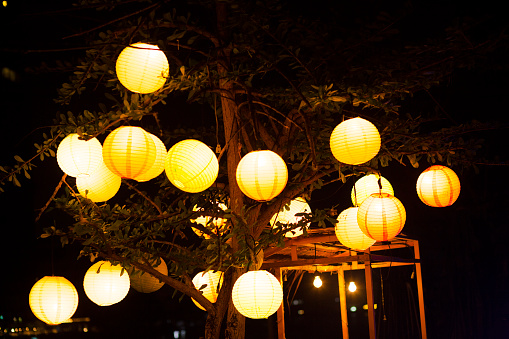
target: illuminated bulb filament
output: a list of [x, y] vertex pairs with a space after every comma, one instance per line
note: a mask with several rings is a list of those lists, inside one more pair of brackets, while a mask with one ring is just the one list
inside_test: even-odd
[[349, 284], [348, 289], [351, 292], [355, 292], [357, 288], [355, 283], [352, 280]]
[[316, 275], [313, 282], [314, 287], [319, 288], [321, 287], [323, 283], [319, 275]]

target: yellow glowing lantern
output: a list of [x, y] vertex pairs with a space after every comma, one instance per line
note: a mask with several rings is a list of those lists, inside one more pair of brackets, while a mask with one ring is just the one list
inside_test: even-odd
[[[216, 234], [218, 230], [220, 235], [225, 232], [227, 224], [227, 219], [217, 217], [201, 215], [195, 219], [191, 219], [191, 221], [200, 224], [205, 227], [213, 227], [212, 232]], [[202, 236], [206, 239], [211, 239], [210, 235], [204, 233], [197, 229], [193, 227], [192, 229], [198, 236]], [[222, 203], [217, 204], [223, 211], [227, 210], [227, 206]], [[205, 209], [199, 208], [196, 204], [193, 208], [193, 211], [202, 211]]]
[[236, 180], [241, 190], [244, 194], [252, 199], [260, 201], [269, 201], [282, 192], [286, 185], [288, 178], [288, 171], [284, 161], [277, 153], [267, 150], [260, 151], [253, 151], [245, 155], [240, 161], [236, 170]]
[[99, 261], [90, 267], [87, 271], [84, 278], [84, 290], [88, 298], [99, 306], [108, 306], [119, 302], [124, 299], [128, 292], [130, 287], [130, 279], [128, 273], [119, 265], [113, 265], [107, 261]]
[[110, 133], [106, 138], [103, 145], [103, 158], [104, 162], [111, 172], [123, 178], [133, 179], [143, 175], [152, 167], [155, 161], [157, 152], [155, 143], [149, 133], [145, 132], [142, 128], [133, 126], [121, 126]]
[[56, 157], [59, 166], [63, 172], [72, 177], [79, 177], [89, 175], [95, 171], [101, 162], [102, 152], [102, 147], [100, 143], [96, 138], [92, 138], [86, 141], [79, 139], [79, 134], [73, 133], [65, 137], [59, 145], [57, 149]]
[[78, 294], [76, 289], [72, 283], [64, 277], [58, 276], [45, 276], [36, 282], [31, 289], [29, 296], [29, 304], [32, 311], [38, 319], [50, 325], [57, 325], [67, 320], [72, 317], [76, 310], [78, 305]]
[[370, 121], [358, 117], [352, 119], [346, 120], [337, 125], [333, 131], [330, 138], [330, 144], [331, 150], [334, 156], [338, 161], [346, 164], [355, 165], [362, 164], [370, 160], [377, 155], [381, 145], [381, 141], [379, 133], [377, 129]]
[[[156, 291], [160, 289], [165, 283], [160, 281], [160, 280], [149, 273], [141, 271], [134, 268], [129, 271], [130, 282], [130, 286], [139, 292], [144, 293], [151, 293]], [[160, 264], [153, 268], [164, 275], [168, 275], [168, 271], [167, 266], [164, 260], [160, 257]], [[153, 265], [157, 264], [154, 260]]]
[[192, 139], [186, 139], [172, 146], [168, 152], [165, 161], [165, 173], [172, 184], [181, 190], [190, 193], [194, 193], [201, 192], [209, 188], [217, 178], [219, 167], [218, 161], [216, 156], [209, 146], [200, 141]]
[[143, 94], [152, 93], [160, 89], [165, 83], [169, 73], [169, 65], [165, 54], [160, 50], [158, 46], [142, 43], [136, 43], [125, 48], [118, 57], [116, 64], [116, 71], [119, 81], [130, 91]]
[[[360, 206], [364, 200], [368, 197], [373, 193], [387, 193], [394, 196], [394, 191], [392, 186], [388, 180], [382, 176], [374, 174], [369, 174], [364, 176], [357, 180], [352, 189], [351, 194], [352, 203], [356, 206]], [[381, 183], [381, 190], [379, 184], [379, 179]]]
[[[215, 303], [217, 299], [219, 291], [222, 285], [223, 279], [223, 272], [219, 271], [209, 271], [205, 272], [200, 272], [194, 277], [192, 281], [195, 288], [202, 292], [205, 298], [207, 298], [210, 302]], [[197, 307], [205, 311], [205, 308], [198, 303], [195, 299], [191, 299]]]
[[363, 202], [359, 207], [357, 217], [359, 226], [363, 233], [369, 237], [378, 241], [386, 241], [390, 240], [400, 233], [404, 226], [406, 219], [406, 212], [404, 206], [398, 199], [391, 195], [386, 193], [374, 193]]
[[[289, 204], [285, 206], [277, 213], [271, 218], [271, 223], [275, 228], [277, 222], [279, 222], [286, 226], [290, 224], [297, 224], [304, 216], [297, 216], [297, 214], [302, 213], [310, 213], [311, 211], [310, 207], [306, 201], [306, 200], [301, 197], [292, 200]], [[301, 226], [285, 233], [285, 237], [289, 237], [290, 238], [299, 236], [303, 234], [303, 230]], [[309, 226], [309, 222], [306, 226]]]
[[460, 193], [461, 186], [459, 178], [453, 170], [445, 166], [435, 165], [428, 168], [421, 173], [417, 181], [417, 192], [421, 201], [427, 205], [434, 207], [444, 207], [452, 205], [457, 199]]
[[156, 147], [156, 154], [155, 159], [153, 164], [149, 170], [134, 178], [136, 180], [140, 182], [144, 182], [152, 179], [160, 175], [164, 170], [164, 163], [166, 158], [167, 152], [166, 148], [163, 142], [156, 136], [150, 133], [148, 133], [153, 140]]
[[275, 276], [264, 270], [249, 271], [238, 278], [233, 287], [232, 294], [232, 300], [235, 307], [241, 314], [248, 318], [257, 319], [267, 318], [274, 313], [275, 313], [282, 303], [283, 293], [281, 285]]
[[376, 242], [375, 240], [365, 235], [363, 231], [360, 229], [357, 218], [358, 211], [358, 207], [350, 207], [341, 212], [337, 218], [337, 222], [335, 226], [335, 232], [336, 236], [341, 243], [342, 244], [347, 247], [356, 250], [364, 251]]
[[101, 162], [98, 168], [89, 176], [78, 177], [76, 180], [76, 184], [79, 192], [82, 196], [87, 198], [95, 202], [103, 202], [112, 198], [118, 191], [121, 185], [121, 178], [110, 171], [101, 159]]

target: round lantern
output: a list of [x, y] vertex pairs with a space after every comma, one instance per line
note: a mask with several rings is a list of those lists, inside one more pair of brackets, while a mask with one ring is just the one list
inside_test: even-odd
[[111, 172], [123, 178], [133, 179], [143, 175], [152, 167], [155, 161], [157, 152], [155, 143], [149, 133], [145, 132], [142, 128], [133, 126], [123, 126], [116, 129], [109, 134], [104, 141], [102, 154], [104, 162]]
[[336, 236], [341, 243], [345, 246], [354, 250], [364, 251], [376, 242], [375, 240], [365, 235], [361, 230], [358, 223], [357, 217], [358, 211], [358, 207], [350, 207], [341, 212], [337, 218], [337, 222], [335, 226], [335, 232]]
[[[301, 213], [310, 213], [311, 209], [305, 199], [299, 197], [292, 200], [289, 204], [285, 206], [277, 213], [271, 218], [271, 224], [275, 227], [277, 222], [279, 222], [286, 226], [290, 224], [296, 224], [304, 217], [295, 215]], [[303, 230], [301, 226], [285, 233], [285, 237], [289, 237], [290, 238], [299, 236], [303, 234]], [[309, 226], [309, 222], [306, 226]]]
[[[210, 302], [215, 303], [217, 299], [219, 291], [222, 285], [223, 279], [223, 272], [219, 271], [208, 271], [206, 272], [200, 272], [194, 277], [192, 281], [195, 288], [202, 292], [203, 294]], [[203, 310], [206, 309], [193, 299], [192, 300], [197, 307]]]
[[165, 83], [169, 73], [169, 65], [165, 54], [157, 46], [143, 43], [136, 43], [125, 48], [118, 57], [116, 64], [116, 71], [119, 81], [130, 91], [143, 94], [151, 93], [160, 89]]
[[99, 167], [90, 175], [76, 178], [76, 183], [79, 193], [83, 196], [95, 202], [103, 202], [112, 198], [118, 191], [121, 185], [121, 178], [110, 171], [101, 159]]
[[460, 180], [454, 171], [446, 166], [435, 165], [428, 168], [421, 173], [417, 181], [417, 192], [421, 201], [427, 205], [434, 207], [444, 207], [452, 205], [457, 199], [460, 193]]
[[275, 313], [282, 303], [283, 295], [281, 284], [274, 275], [264, 270], [249, 271], [238, 278], [233, 287], [232, 294], [232, 300], [235, 307], [241, 314], [248, 318], [257, 319], [267, 318], [274, 313]]
[[[150, 274], [133, 268], [130, 272], [130, 286], [139, 292], [144, 293], [151, 293], [157, 291], [165, 284], [162, 282], [157, 278]], [[160, 264], [153, 268], [163, 274], [168, 276], [168, 270], [165, 262], [161, 257]]]
[[58, 146], [56, 156], [59, 167], [61, 168], [63, 172], [72, 177], [79, 177], [89, 175], [95, 171], [101, 162], [102, 152], [102, 147], [100, 143], [96, 138], [92, 138], [86, 141], [79, 139], [79, 135], [75, 133], [67, 135]]
[[[200, 224], [205, 227], [214, 227], [212, 232], [216, 233], [217, 229], [221, 235], [225, 230], [226, 232], [227, 219], [217, 217], [207, 216], [200, 216], [195, 219], [191, 219], [191, 222], [194, 222]], [[202, 236], [206, 239], [211, 239], [210, 235], [202, 232], [196, 228], [192, 227], [192, 229], [198, 236]], [[227, 210], [227, 206], [222, 203], [217, 204], [223, 211]], [[193, 211], [202, 211], [205, 209], [199, 208], [196, 204], [193, 208]]]
[[156, 154], [154, 162], [150, 169], [142, 174], [134, 178], [136, 180], [140, 182], [144, 182], [152, 179], [160, 175], [164, 170], [164, 163], [166, 158], [167, 152], [166, 148], [163, 142], [156, 136], [150, 133], [148, 133], [153, 140], [156, 147]]
[[[364, 176], [357, 180], [352, 189], [351, 194], [351, 199], [354, 206], [360, 206], [365, 199], [374, 193], [387, 193], [394, 196], [394, 191], [392, 186], [389, 181], [385, 178], [381, 176], [374, 174], [369, 174]], [[381, 184], [381, 190], [378, 182], [380, 178]]]
[[107, 261], [99, 261], [90, 267], [87, 271], [84, 278], [84, 290], [88, 298], [99, 306], [108, 306], [119, 302], [124, 299], [128, 292], [130, 287], [130, 279], [128, 273], [119, 265], [111, 265], [111, 263]]
[[386, 241], [390, 240], [400, 233], [404, 226], [406, 219], [406, 212], [402, 203], [395, 197], [386, 193], [374, 193], [363, 202], [359, 207], [357, 215], [357, 221], [362, 232], [369, 237], [378, 241]]
[[76, 310], [78, 305], [78, 294], [76, 289], [72, 283], [64, 277], [58, 276], [46, 276], [34, 283], [29, 295], [29, 304], [32, 311], [38, 319], [50, 325], [57, 325], [67, 320], [72, 317]]
[[217, 178], [219, 167], [217, 158], [213, 151], [207, 145], [200, 141], [192, 139], [186, 139], [172, 146], [168, 152], [165, 161], [165, 173], [172, 184], [181, 190], [186, 192], [193, 193], [202, 192], [211, 186]]
[[338, 161], [346, 164], [355, 165], [362, 164], [372, 159], [378, 152], [381, 145], [381, 141], [379, 133], [376, 127], [370, 122], [364, 119], [356, 117], [352, 119], [346, 120], [337, 125], [333, 131], [330, 138], [330, 144], [331, 150], [334, 156]]
[[288, 171], [284, 161], [277, 153], [267, 150], [260, 151], [253, 151], [245, 155], [240, 161], [236, 170], [236, 180], [241, 190], [244, 194], [252, 199], [260, 201], [269, 201], [282, 192], [286, 185], [288, 177]]

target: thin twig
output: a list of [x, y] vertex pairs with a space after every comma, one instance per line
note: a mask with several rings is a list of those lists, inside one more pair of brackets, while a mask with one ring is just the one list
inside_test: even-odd
[[35, 222], [39, 222], [38, 221], [44, 212], [49, 206], [51, 202], [54, 198], [61, 187], [67, 176], [68, 175], [64, 173], [64, 174], [55, 188], [54, 192], [53, 193], [46, 203], [40, 210], [35, 220]]

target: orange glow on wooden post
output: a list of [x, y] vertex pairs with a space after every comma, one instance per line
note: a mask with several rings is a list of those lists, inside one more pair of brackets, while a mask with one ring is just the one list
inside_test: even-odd
[[452, 205], [457, 199], [460, 193], [461, 187], [459, 178], [453, 170], [445, 166], [438, 165], [434, 165], [422, 172], [417, 181], [417, 194], [422, 202], [429, 206], [436, 207], [446, 207]]

